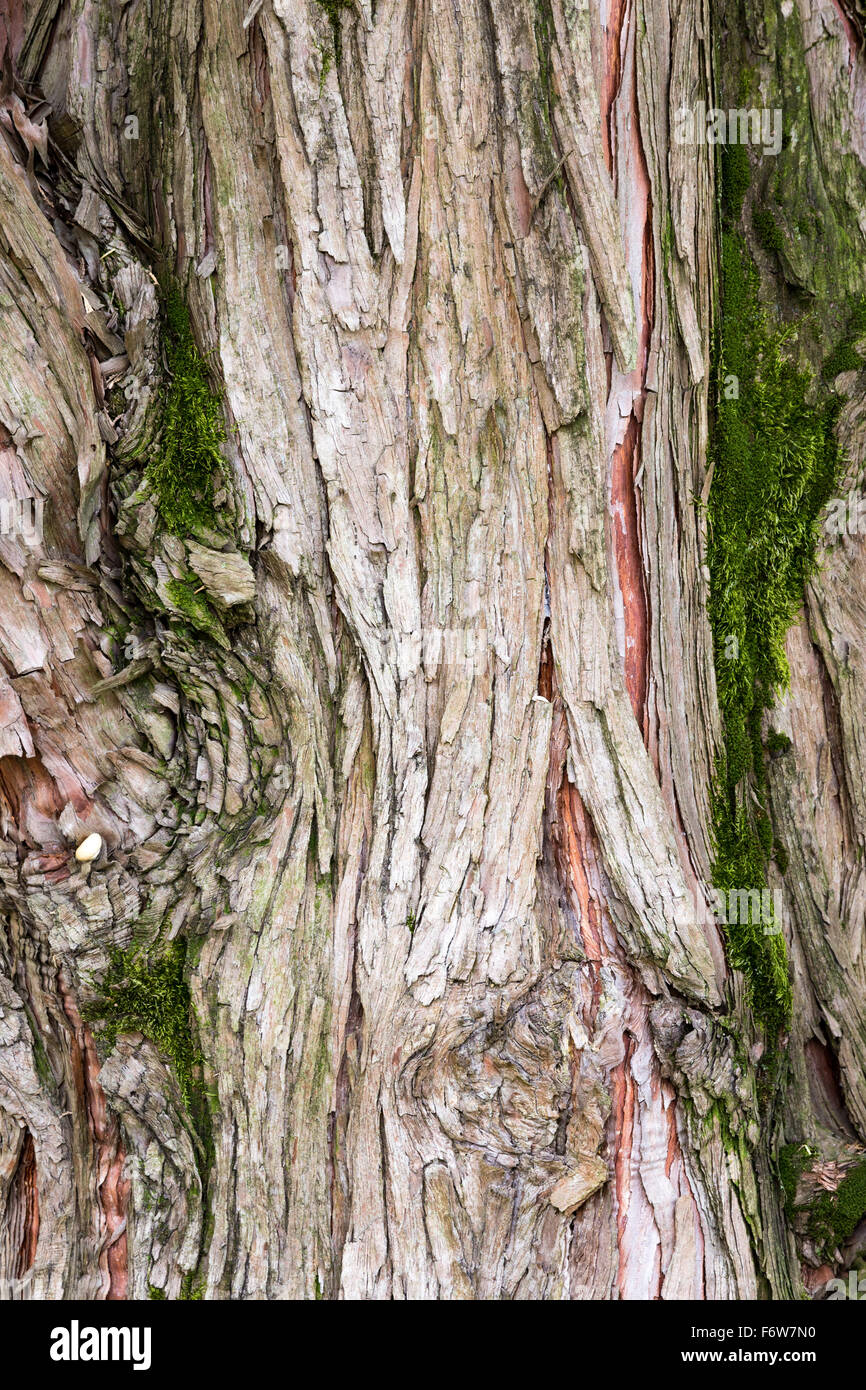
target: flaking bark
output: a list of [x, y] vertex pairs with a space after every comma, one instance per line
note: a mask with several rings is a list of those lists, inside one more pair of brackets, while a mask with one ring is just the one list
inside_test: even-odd
[[[764, 17], [689, 0], [584, 7], [569, 0], [362, 0], [329, 13], [315, 0], [133, 0], [126, 5], [41, 0], [7, 7], [0, 154], [0, 487], [46, 500], [42, 544], [0, 535], [0, 1293], [52, 1298], [788, 1298], [820, 1283], [823, 1254], [787, 1213], [776, 1157], [787, 1140], [855, 1157], [866, 1137], [862, 959], [863, 551], [855, 540], [827, 549], [789, 638], [791, 688], [780, 714], [793, 748], [770, 767], [773, 820], [790, 853], [784, 888], [795, 1003], [783, 1087], [760, 1091], [761, 1038], [719, 928], [690, 909], [712, 877], [712, 791], [722, 735], [709, 619], [706, 524], [718, 250], [717, 171], [712, 146], [674, 143], [671, 113], [716, 95], [712, 40], [733, 25], [767, 64], [762, 95], [774, 105]], [[854, 19], [821, 0], [797, 0], [789, 42], [807, 55], [814, 160], [845, 167], [846, 235], [860, 240], [844, 292], [863, 292], [863, 54]], [[206, 518], [171, 526], [154, 480], [172, 383], [165, 304], [178, 296], [206, 379], [225, 409], [225, 439]], [[105, 1033], [105, 983], [185, 942], [184, 983], [157, 1017]], [[861, 371], [839, 418], [855, 486], [864, 453]], [[787, 308], [789, 261], [760, 263], [765, 296]], [[106, 848], [89, 872], [73, 861], [74, 845], [96, 830]], [[167, 1043], [181, 1016], [193, 1062], [188, 1078]]]

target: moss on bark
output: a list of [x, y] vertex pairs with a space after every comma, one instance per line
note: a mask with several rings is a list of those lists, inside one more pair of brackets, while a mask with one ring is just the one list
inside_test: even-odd
[[222, 473], [225, 466], [221, 451], [225, 430], [222, 401], [210, 382], [205, 362], [194, 340], [187, 309], [178, 290], [171, 286], [164, 294], [165, 331], [164, 346], [169, 379], [163, 398], [163, 426], [159, 448], [147, 465], [146, 475], [154, 490], [160, 515], [167, 529], [182, 538], [201, 527], [220, 529], [214, 502], [214, 474]]

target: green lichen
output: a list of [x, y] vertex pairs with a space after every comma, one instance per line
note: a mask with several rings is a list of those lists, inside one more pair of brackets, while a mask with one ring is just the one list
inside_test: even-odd
[[178, 291], [172, 287], [164, 295], [164, 347], [169, 379], [162, 398], [163, 419], [159, 448], [147, 464], [146, 475], [154, 491], [160, 516], [167, 529], [176, 535], [185, 537], [200, 527], [217, 528], [212, 479], [226, 469], [220, 448], [226, 437], [222, 401], [211, 385], [205, 362], [195, 343], [187, 309]]
[[[532, 18], [537, 65], [537, 72], [528, 71], [521, 77], [519, 97], [522, 136], [526, 141], [538, 182], [534, 191], [538, 198], [541, 192], [557, 191], [561, 199], [566, 199], [566, 184], [559, 145], [554, 127], [554, 106], [557, 99], [553, 79], [552, 52], [555, 46], [555, 29], [550, 0], [532, 0]], [[577, 271], [581, 281], [576, 290], [579, 302], [582, 295], [582, 272]]]
[[326, 1006], [322, 1020], [316, 1052], [310, 1089], [309, 1106], [310, 1114], [314, 1115], [321, 1112], [325, 1103], [326, 1085], [331, 1075], [332, 1066], [330, 1030], [331, 1008]]
[[25, 1015], [30, 1028], [33, 1056], [37, 1072], [43, 1086], [49, 1094], [53, 1093], [57, 1084], [37, 1025], [28, 1007], [25, 1011]]
[[[796, 362], [791, 347], [792, 329], [772, 323], [760, 300], [757, 271], [740, 232], [729, 226], [722, 231], [721, 316], [717, 350], [716, 406], [713, 442], [714, 473], [708, 508], [708, 556], [711, 579], [710, 613], [724, 740], [713, 799], [714, 883], [720, 889], [762, 888], [773, 849], [773, 834], [767, 807], [767, 782], [762, 732], [763, 716], [789, 681], [784, 636], [802, 601], [804, 582], [814, 568], [819, 514], [831, 494], [840, 463], [834, 431], [837, 402], [816, 403], [813, 376]], [[751, 906], [746, 920], [726, 926], [730, 964], [745, 973], [754, 1019], [774, 1038], [790, 1016], [791, 996], [784, 939], [775, 924], [753, 919]], [[723, 388], [735, 378], [735, 393]]]

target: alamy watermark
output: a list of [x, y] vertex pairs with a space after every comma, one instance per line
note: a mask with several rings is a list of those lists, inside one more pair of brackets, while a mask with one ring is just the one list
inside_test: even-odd
[[866, 1278], [855, 1269], [849, 1271], [847, 1282], [840, 1278], [832, 1278], [825, 1287], [828, 1291], [827, 1297], [830, 1301], [849, 1300], [861, 1300], [866, 1298]]
[[131, 1362], [133, 1371], [148, 1370], [151, 1365], [151, 1347], [152, 1331], [150, 1327], [136, 1327], [81, 1326], [77, 1319], [72, 1319], [69, 1326], [57, 1326], [51, 1331], [50, 1359], [56, 1362], [71, 1362], [118, 1361]]
[[679, 145], [749, 144], [761, 147], [766, 155], [779, 155], [783, 142], [782, 110], [778, 108], [738, 108], [727, 110], [707, 106], [702, 100], [693, 107], [682, 106], [673, 115], [673, 141]]
[[21, 498], [16, 497], [0, 499], [0, 536], [11, 536], [19, 538], [30, 548], [42, 543], [45, 499], [30, 496]]
[[488, 631], [484, 628], [440, 628], [431, 626], [423, 628], [421, 632], [413, 634], [410, 640], [413, 662], [422, 666], [428, 674], [442, 665], [462, 670], [466, 674], [479, 673], [486, 669], [490, 659], [490, 644]]
[[[494, 658], [509, 664], [509, 654], [504, 638], [484, 627], [472, 628], [442, 628], [430, 625], [410, 634], [401, 634], [398, 651], [401, 673], [405, 676], [422, 671], [427, 679], [468, 680], [486, 674]], [[292, 765], [280, 761], [275, 764], [268, 777], [269, 787], [276, 792], [285, 791], [292, 785], [295, 775]], [[131, 660], [135, 649], [131, 646], [126, 653]]]
[[866, 534], [866, 499], [858, 488], [845, 497], [834, 498], [828, 504], [823, 523], [824, 534], [829, 539], [838, 539], [844, 536], [861, 536]]
[[675, 911], [675, 924], [682, 927], [715, 925], [762, 925], [764, 936], [777, 935], [783, 931], [784, 899], [782, 890], [763, 887], [749, 887], [722, 889], [704, 885], [679, 903]]
[[0, 1279], [0, 1300], [19, 1300], [23, 1299], [33, 1280], [34, 1271], [32, 1267], [23, 1277], [12, 1279]]

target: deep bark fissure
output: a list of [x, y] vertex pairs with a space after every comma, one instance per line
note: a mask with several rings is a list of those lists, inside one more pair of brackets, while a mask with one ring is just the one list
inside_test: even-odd
[[33, 1138], [29, 1130], [25, 1130], [17, 1165], [10, 1185], [4, 1221], [7, 1231], [6, 1239], [14, 1246], [17, 1240], [17, 1249], [14, 1256], [13, 1277], [22, 1281], [32, 1268], [35, 1258], [39, 1227], [38, 1192], [38, 1175]]

